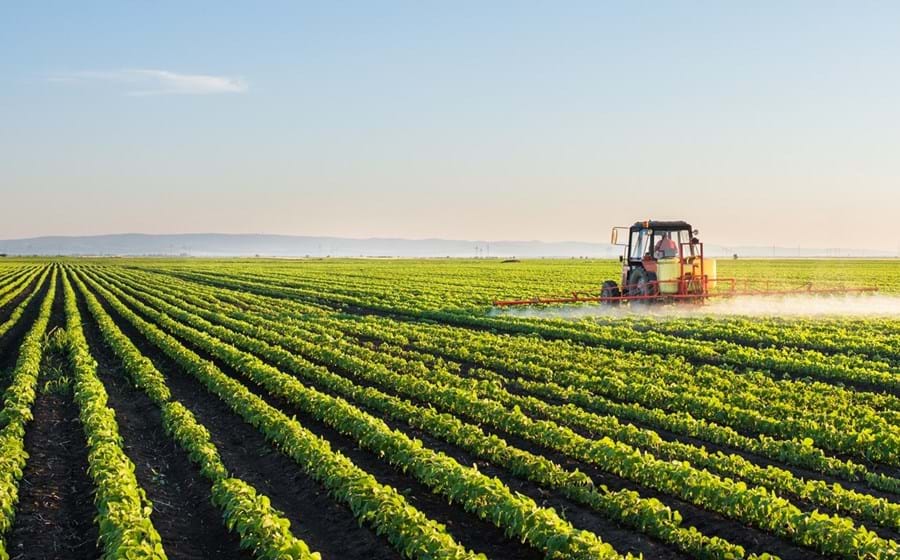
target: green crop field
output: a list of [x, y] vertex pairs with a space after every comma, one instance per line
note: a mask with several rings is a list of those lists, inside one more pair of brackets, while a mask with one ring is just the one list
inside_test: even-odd
[[[754, 312], [753, 302], [633, 308], [611, 306], [492, 308], [492, 300], [597, 290], [601, 281], [620, 274], [617, 261], [392, 260], [0, 259], [0, 462], [0, 558], [36, 557], [33, 549], [59, 558], [255, 558], [268, 559], [497, 558], [889, 559], [900, 555], [900, 260], [721, 260], [719, 276], [878, 287], [878, 294], [767, 301]], [[51, 551], [64, 532], [81, 544], [70, 551]]]

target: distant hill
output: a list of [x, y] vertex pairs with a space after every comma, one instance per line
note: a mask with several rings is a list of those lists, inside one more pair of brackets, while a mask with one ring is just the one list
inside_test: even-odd
[[0, 241], [0, 252], [12, 255], [117, 255], [137, 256], [158, 255], [223, 256], [273, 256], [280, 257], [299, 256], [374, 257], [385, 256], [408, 257], [448, 257], [499, 256], [537, 257], [547, 256], [570, 257], [586, 256], [597, 257], [613, 257], [618, 254], [610, 245], [578, 242], [548, 243], [536, 241], [503, 241], [499, 242], [427, 239], [418, 240], [374, 238], [369, 239], [251, 234], [187, 234], [165, 235], [139, 234], [116, 234], [93, 236], [55, 236]]
[[[381, 238], [359, 239], [328, 237], [249, 234], [113, 234], [93, 236], [54, 236], [7, 240], [0, 240], [0, 252], [11, 255], [132, 256], [176, 256], [225, 257], [229, 256], [316, 257], [470, 257], [481, 256], [534, 258], [539, 257], [575, 257], [616, 258], [622, 250], [607, 243], [519, 241], [483, 241], [428, 239], [397, 239]], [[742, 257], [811, 257], [820, 256], [891, 257], [896, 255], [887, 252], [861, 251], [838, 249], [808, 249], [769, 247], [725, 247], [706, 245], [706, 253], [712, 256], [730, 256], [735, 253]]]

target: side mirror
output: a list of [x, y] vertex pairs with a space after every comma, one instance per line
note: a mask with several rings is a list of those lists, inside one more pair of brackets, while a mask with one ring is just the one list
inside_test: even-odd
[[625, 256], [621, 255], [620, 254], [618, 258], [620, 263], [623, 263], [624, 261], [624, 257]]
[[616, 228], [613, 228], [611, 232], [611, 244], [614, 245], [617, 243], [618, 231]]
[[693, 236], [699, 236], [699, 232], [700, 233], [698, 229], [694, 229], [692, 233]]

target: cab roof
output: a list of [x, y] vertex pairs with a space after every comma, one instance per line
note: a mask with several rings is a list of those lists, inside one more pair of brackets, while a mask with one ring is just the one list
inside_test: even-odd
[[636, 222], [631, 226], [631, 230], [649, 229], [658, 230], [692, 230], [690, 224], [684, 221], [660, 221], [648, 220], [646, 221], [642, 221]]

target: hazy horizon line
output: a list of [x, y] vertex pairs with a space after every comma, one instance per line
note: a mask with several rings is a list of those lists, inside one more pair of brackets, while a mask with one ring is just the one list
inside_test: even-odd
[[[0, 243], [56, 238], [65, 239], [135, 236], [152, 237], [223, 236], [235, 237], [260, 236], [290, 238], [316, 238], [358, 241], [397, 241], [420, 242], [436, 241], [483, 244], [527, 243], [540, 244], [583, 244], [609, 247], [614, 245], [606, 241], [594, 240], [590, 241], [573, 239], [552, 241], [537, 239], [476, 239], [437, 237], [403, 237], [381, 236], [358, 237], [335, 235], [269, 233], [263, 232], [241, 233], [225, 232], [187, 232], [167, 233], [117, 232], [115, 233], [34, 235], [23, 237], [0, 238]], [[900, 254], [892, 255], [892, 251], [888, 249], [859, 248], [846, 246], [836, 247], [795, 245], [782, 243], [770, 244], [735, 243], [725, 244], [714, 242], [704, 242], [710, 246], [714, 246], [720, 249], [767, 249], [812, 251], [816, 250], [831, 251], [852, 251], [872, 253], [882, 253], [894, 258]]]

